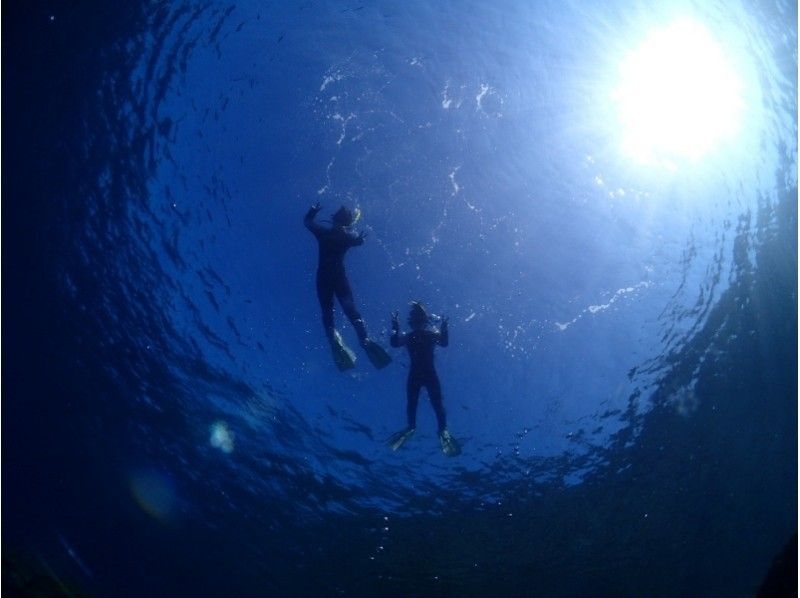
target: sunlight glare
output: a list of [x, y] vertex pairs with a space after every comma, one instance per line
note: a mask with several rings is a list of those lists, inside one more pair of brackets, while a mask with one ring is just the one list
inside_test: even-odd
[[622, 147], [626, 154], [642, 162], [659, 162], [670, 165], [680, 158], [699, 159], [720, 141], [734, 136], [738, 130], [742, 111], [741, 83], [720, 46], [703, 25], [685, 18], [653, 33], [621, 63], [620, 84], [614, 93], [621, 123]]

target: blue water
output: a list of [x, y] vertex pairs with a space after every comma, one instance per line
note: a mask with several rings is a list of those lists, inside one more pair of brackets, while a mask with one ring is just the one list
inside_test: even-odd
[[[3, 576], [31, 592], [34, 582], [91, 595], [550, 596], [753, 595], [797, 525], [797, 14], [791, 2], [636, 3], [520, 2], [309, 2], [36, 3], [4, 8], [3, 297]], [[742, 83], [742, 119], [736, 134], [701, 157], [647, 162], [619, 151], [620, 123], [612, 100], [617, 65], [650, 31], [688, 15], [720, 40]], [[464, 448], [458, 459], [441, 455], [432, 408], [421, 400], [415, 437], [395, 454], [383, 442], [404, 424], [407, 357], [398, 350], [388, 370], [372, 370], [363, 352], [351, 373], [337, 372], [324, 339], [314, 287], [316, 245], [301, 217], [317, 201], [325, 219], [342, 203], [361, 206], [367, 241], [346, 256], [349, 276], [370, 333], [388, 348], [389, 314], [417, 298], [451, 322], [451, 344], [436, 354], [450, 428]], [[353, 329], [336, 313], [347, 343], [357, 346]]]

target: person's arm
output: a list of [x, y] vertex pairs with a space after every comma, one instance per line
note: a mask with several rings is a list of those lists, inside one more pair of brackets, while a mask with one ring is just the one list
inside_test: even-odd
[[314, 221], [315, 217], [317, 213], [321, 210], [321, 206], [318, 202], [310, 207], [304, 217], [304, 225], [313, 233], [317, 235], [324, 231], [324, 227]]
[[448, 318], [443, 315], [441, 329], [438, 336], [438, 344], [443, 347], [448, 346], [449, 342], [449, 333]]
[[406, 340], [405, 338], [405, 334], [400, 333], [399, 329], [398, 312], [392, 312], [391, 321], [392, 334], [390, 338], [390, 345], [393, 347], [399, 347], [404, 345]]

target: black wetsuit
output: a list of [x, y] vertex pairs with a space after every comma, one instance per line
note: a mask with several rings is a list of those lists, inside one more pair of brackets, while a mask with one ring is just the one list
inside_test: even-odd
[[321, 308], [324, 328], [329, 339], [333, 339], [334, 325], [334, 295], [338, 298], [340, 305], [357, 332], [359, 340], [362, 344], [367, 340], [367, 334], [365, 324], [355, 305], [349, 282], [346, 275], [343, 260], [346, 252], [351, 247], [363, 244], [363, 237], [342, 226], [327, 228], [313, 221], [317, 210], [310, 209], [305, 216], [304, 224], [315, 236], [319, 245], [319, 258], [316, 281], [317, 293]]
[[426, 387], [429, 398], [436, 415], [440, 433], [446, 429], [446, 414], [444, 409], [440, 384], [434, 365], [434, 349], [436, 344], [446, 348], [449, 341], [448, 327], [445, 322], [441, 331], [425, 329], [415, 330], [409, 333], [400, 333], [398, 329], [394, 327], [390, 342], [392, 347], [406, 346], [411, 360], [411, 364], [407, 382], [407, 418], [409, 428], [416, 428], [416, 413], [419, 395], [422, 387]]

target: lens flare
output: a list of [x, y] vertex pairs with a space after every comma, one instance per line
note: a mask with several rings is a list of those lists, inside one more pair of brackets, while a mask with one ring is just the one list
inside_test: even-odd
[[226, 453], [231, 453], [234, 449], [234, 436], [230, 431], [224, 421], [215, 421], [210, 428], [210, 436], [209, 443], [215, 448], [217, 448]]
[[139, 471], [131, 475], [129, 481], [131, 493], [137, 504], [149, 515], [158, 520], [165, 521], [171, 519], [176, 503], [176, 498], [173, 486], [169, 478], [157, 471]]

